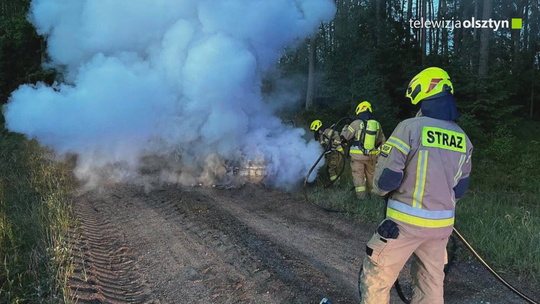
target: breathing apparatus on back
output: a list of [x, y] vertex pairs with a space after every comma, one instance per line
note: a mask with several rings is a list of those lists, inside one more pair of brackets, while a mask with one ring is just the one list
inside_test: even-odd
[[361, 121], [360, 127], [358, 131], [355, 135], [352, 145], [358, 147], [367, 155], [371, 151], [377, 148], [375, 145], [378, 131], [380, 127], [379, 123], [373, 119], [371, 104], [367, 101], [362, 101], [364, 102], [359, 103], [356, 109], [356, 114]]

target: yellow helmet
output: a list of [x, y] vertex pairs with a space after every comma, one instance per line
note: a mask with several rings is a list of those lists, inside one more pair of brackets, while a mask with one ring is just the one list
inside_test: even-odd
[[320, 120], [315, 120], [311, 123], [310, 130], [313, 131], [318, 131], [322, 126], [322, 121]]
[[417, 74], [410, 82], [407, 89], [406, 96], [411, 99], [412, 104], [416, 104], [420, 101], [440, 93], [448, 89], [449, 88], [451, 93], [454, 94], [452, 82], [450, 81], [450, 77], [447, 72], [440, 68], [436, 67], [429, 67]]
[[364, 102], [359, 103], [356, 108], [356, 115], [357, 115], [368, 110], [371, 112], [372, 112], [371, 104], [367, 101], [362, 101]]

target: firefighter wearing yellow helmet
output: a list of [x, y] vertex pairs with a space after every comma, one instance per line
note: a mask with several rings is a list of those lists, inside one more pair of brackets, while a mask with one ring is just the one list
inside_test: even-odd
[[379, 122], [374, 119], [371, 104], [367, 101], [363, 101], [357, 105], [356, 110], [357, 119], [350, 124], [345, 126], [341, 133], [341, 137], [350, 144], [350, 148], [351, 168], [356, 195], [360, 199], [364, 199], [367, 192], [371, 190], [375, 166], [377, 159], [378, 149], [385, 141], [385, 137]]
[[413, 104], [420, 104], [420, 110], [417, 116], [400, 123], [382, 148], [375, 171], [374, 182], [374, 192], [388, 198], [386, 217], [366, 246], [367, 255], [364, 261], [360, 280], [361, 304], [389, 303], [389, 292], [399, 273], [410, 256], [414, 256], [411, 267], [411, 273], [413, 284], [412, 304], [443, 304], [443, 287], [446, 246], [453, 229], [456, 202], [462, 197], [468, 187], [473, 147], [467, 135], [454, 121], [459, 117], [453, 94], [454, 90], [453, 85], [447, 72], [437, 67], [431, 67], [420, 72], [409, 83], [406, 94]]
[[325, 158], [330, 181], [334, 182], [338, 177], [340, 172], [343, 165], [343, 156], [344, 152], [342, 147], [340, 138], [339, 133], [331, 128], [323, 128], [322, 120], [314, 120], [310, 126], [310, 130], [314, 132], [315, 139], [319, 141], [326, 151]]

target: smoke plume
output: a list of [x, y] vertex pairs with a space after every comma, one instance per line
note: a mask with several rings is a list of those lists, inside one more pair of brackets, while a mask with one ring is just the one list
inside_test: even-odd
[[167, 174], [160, 170], [161, 177], [182, 182], [202, 182], [206, 176], [216, 176], [223, 173], [223, 163], [232, 162], [265, 163], [267, 174], [266, 182], [275, 186], [288, 186], [301, 179], [322, 150], [316, 142], [304, 140], [305, 130], [284, 124], [275, 114], [276, 108], [261, 97], [261, 78], [275, 65], [287, 46], [293, 46], [315, 31], [320, 23], [332, 19], [336, 9], [332, 0], [112, 0], [33, 0], [29, 17], [40, 35], [47, 37], [49, 61], [46, 65], [61, 71], [62, 81], [53, 85], [23, 85], [13, 92], [5, 109], [6, 125], [12, 131], [22, 133], [53, 149], [60, 155], [78, 154], [76, 174], [91, 184], [103, 179], [126, 181], [141, 175], [143, 163], [148, 164], [155, 157], [167, 164]]

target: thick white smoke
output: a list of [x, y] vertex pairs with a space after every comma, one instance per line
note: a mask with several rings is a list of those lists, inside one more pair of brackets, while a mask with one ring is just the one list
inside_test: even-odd
[[50, 66], [63, 71], [64, 82], [51, 87], [44, 85], [23, 85], [13, 93], [5, 109], [6, 125], [12, 131], [23, 133], [62, 154], [75, 152], [78, 156], [78, 176], [89, 179], [96, 171], [112, 165], [123, 168], [123, 177], [114, 177], [119, 180], [138, 175], [141, 159], [148, 155], [175, 156], [183, 175], [196, 180], [215, 158], [233, 160], [244, 159], [265, 161], [268, 172], [267, 182], [277, 186], [287, 186], [301, 179], [322, 150], [316, 142], [303, 140], [304, 130], [284, 125], [273, 113], [276, 109], [263, 101], [260, 90], [261, 78], [283, 54], [284, 47], [293, 45], [314, 32], [320, 23], [332, 19], [336, 9], [332, 0], [113, 0], [33, 0], [30, 17], [39, 34], [47, 37]]

